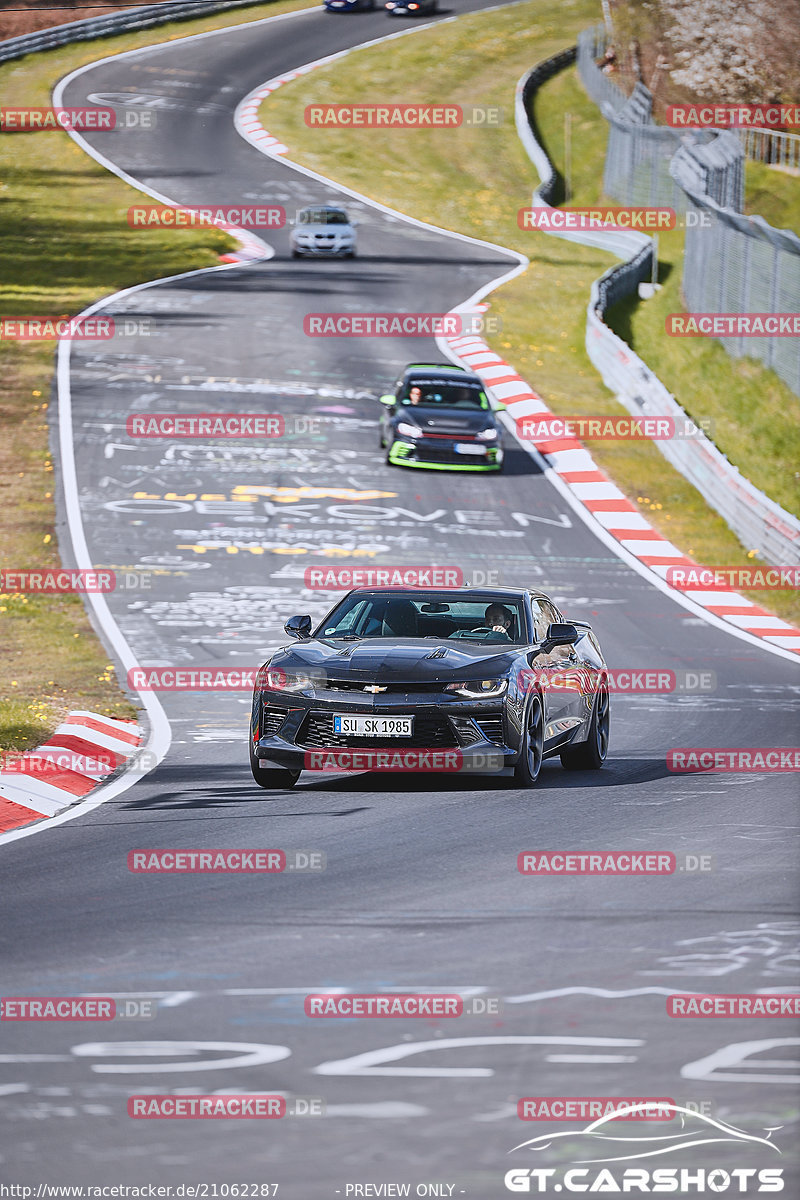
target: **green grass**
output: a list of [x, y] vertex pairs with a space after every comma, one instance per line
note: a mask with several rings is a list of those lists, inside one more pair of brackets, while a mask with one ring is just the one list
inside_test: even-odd
[[[143, 196], [95, 163], [62, 131], [0, 135], [0, 223], [4, 247], [0, 260], [0, 316], [72, 315], [101, 297], [148, 279], [219, 264], [219, 255], [235, 244], [219, 230], [130, 230], [125, 210]], [[0, 593], [0, 750], [24, 750], [41, 743], [70, 708], [85, 708], [124, 718], [136, 713], [116, 680], [79, 596], [25, 596]], [[54, 364], [54, 343], [17, 343], [0, 340], [0, 566], [16, 568], [48, 567], [59, 564], [53, 500], [53, 466], [49, 451], [47, 414]], [[76, 67], [109, 54], [305, 7], [308, 0], [290, 0], [246, 10], [75, 45], [0, 66], [0, 90], [4, 106], [47, 106], [55, 82]]]
[[[599, 6], [590, 0], [568, 0], [554, 12], [534, 3], [463, 17], [457, 22], [355, 53], [280, 89], [261, 106], [262, 123], [289, 146], [292, 158], [381, 202], [428, 221], [522, 251], [532, 260], [529, 270], [491, 296], [491, 312], [502, 320], [502, 332], [487, 339], [536, 388], [555, 413], [623, 413], [600, 380], [584, 350], [585, 312], [591, 281], [616, 261], [613, 256], [518, 228], [516, 210], [528, 204], [535, 173], [517, 138], [513, 118], [514, 84], [530, 66], [573, 43], [578, 31], [599, 17]], [[752, 436], [773, 455], [757, 478], [781, 503], [792, 497], [779, 436], [796, 445], [791, 405], [796, 402], [777, 379], [753, 364], [730, 361], [718, 345], [692, 341], [690, 351], [698, 360], [681, 361], [687, 346], [663, 335], [663, 306], [679, 311], [666, 287], [655, 299], [630, 310], [620, 305], [611, 317], [655, 371], [662, 365], [667, 382], [690, 413], [719, 415], [725, 452], [749, 469], [753, 463]], [[597, 461], [661, 532], [702, 564], [739, 564], [749, 562], [748, 552], [701, 496], [651, 445], [626, 442], [588, 442]], [[563, 167], [564, 112], [572, 113], [572, 204], [599, 202], [607, 126], [569, 68], [544, 85], [537, 96], [535, 115], [551, 158]], [[304, 125], [305, 105], [381, 101], [441, 102], [444, 97], [451, 103], [500, 105], [506, 117], [500, 127], [439, 130], [313, 130]], [[662, 275], [674, 287], [678, 282], [681, 247], [675, 239], [662, 246]], [[788, 619], [800, 620], [800, 601], [792, 594], [772, 593], [769, 604]], [[735, 407], [736, 418], [727, 422], [720, 397]], [[754, 424], [743, 432], [735, 427], [743, 413]], [[762, 421], [758, 403], [769, 410]], [[763, 605], [764, 593], [752, 597]]]
[[775, 228], [791, 230], [800, 236], [800, 172], [793, 173], [787, 170], [747, 160], [745, 167], [745, 209], [747, 213], [760, 215]]

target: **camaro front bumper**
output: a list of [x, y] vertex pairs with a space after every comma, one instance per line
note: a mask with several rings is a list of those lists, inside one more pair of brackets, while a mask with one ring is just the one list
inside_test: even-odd
[[[340, 771], [451, 772], [465, 774], [497, 774], [511, 768], [517, 761], [518, 749], [508, 743], [515, 738], [512, 730], [507, 732], [507, 719], [497, 701], [457, 701], [435, 704], [393, 700], [368, 707], [343, 700], [328, 702], [310, 698], [302, 707], [277, 707], [265, 692], [260, 723], [261, 736], [253, 744], [253, 756], [267, 768], [281, 767], [299, 771]], [[413, 735], [406, 737], [366, 738], [333, 733], [333, 716], [340, 715], [388, 716], [409, 715], [414, 717]]]

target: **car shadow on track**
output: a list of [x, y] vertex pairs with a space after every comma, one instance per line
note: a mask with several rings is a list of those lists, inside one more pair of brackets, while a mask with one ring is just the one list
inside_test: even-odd
[[[115, 812], [171, 812], [208, 814], [209, 810], [219, 810], [228, 819], [237, 805], [242, 806], [241, 817], [251, 819], [251, 803], [271, 804], [327, 794], [333, 797], [370, 796], [374, 803], [390, 795], [417, 794], [465, 794], [522, 792], [533, 800], [545, 796], [549, 792], [575, 789], [626, 788], [656, 781], [671, 776], [663, 759], [620, 758], [609, 761], [602, 770], [594, 772], [564, 771], [556, 760], [545, 762], [537, 786], [522, 790], [512, 776], [418, 773], [388, 774], [379, 772], [327, 777], [305, 773], [294, 788], [264, 790], [248, 779], [246, 767], [236, 773], [236, 783], [231, 783], [229, 764], [219, 766], [219, 782], [214, 782], [215, 768], [206, 764], [192, 768], [187, 766], [161, 767], [147, 780], [148, 794], [114, 804]], [[279, 817], [352, 816], [368, 810], [366, 805], [360, 804], [342, 809], [301, 808], [297, 811], [274, 813]]]
[[[406, 773], [396, 775], [379, 772], [367, 772], [354, 776], [335, 776], [331, 779], [313, 779], [304, 775], [293, 791], [317, 791], [368, 793], [384, 795], [389, 791], [393, 793], [498, 791], [521, 790], [512, 776], [452, 774]], [[524, 791], [532, 796], [550, 790], [560, 790], [576, 788], [591, 789], [598, 787], [626, 787], [655, 781], [671, 776], [663, 759], [610, 759], [600, 771], [566, 771], [556, 759], [544, 762], [536, 787]]]

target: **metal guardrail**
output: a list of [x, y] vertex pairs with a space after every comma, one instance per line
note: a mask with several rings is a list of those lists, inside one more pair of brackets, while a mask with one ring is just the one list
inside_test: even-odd
[[790, 170], [800, 171], [800, 135], [793, 133], [775, 130], [740, 129], [735, 130], [742, 143], [745, 156], [749, 159]]
[[23, 35], [0, 42], [0, 63], [14, 60], [29, 54], [47, 50], [78, 41], [89, 40], [118, 33], [147, 28], [178, 19], [186, 19], [215, 12], [252, 6], [265, 0], [166, 0], [164, 4], [142, 6], [97, 17], [78, 20], [33, 33]]
[[[560, 230], [550, 235], [611, 251], [624, 260], [593, 282], [587, 311], [586, 344], [587, 354], [606, 385], [630, 413], [671, 416], [681, 428], [690, 417], [645, 363], [603, 320], [608, 307], [636, 291], [639, 284], [651, 278], [654, 250], [652, 239], [641, 233]], [[766, 562], [777, 565], [800, 565], [800, 521], [756, 488], [700, 431], [696, 436], [653, 442], [664, 456], [704, 497], [722, 517], [748, 550], [753, 550]], [[537, 87], [577, 58], [580, 66], [580, 46], [577, 51], [564, 52], [535, 66], [517, 85], [515, 117], [520, 138], [542, 181], [531, 197], [534, 206], [548, 206], [558, 180], [555, 168], [537, 137], [532, 102]]]

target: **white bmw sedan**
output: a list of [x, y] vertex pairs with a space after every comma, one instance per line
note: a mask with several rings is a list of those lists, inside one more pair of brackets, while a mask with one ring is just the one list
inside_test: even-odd
[[291, 224], [290, 242], [292, 257], [296, 258], [307, 255], [356, 257], [356, 239], [355, 226], [344, 209], [330, 206], [316, 206], [302, 209], [297, 212], [295, 220]]

